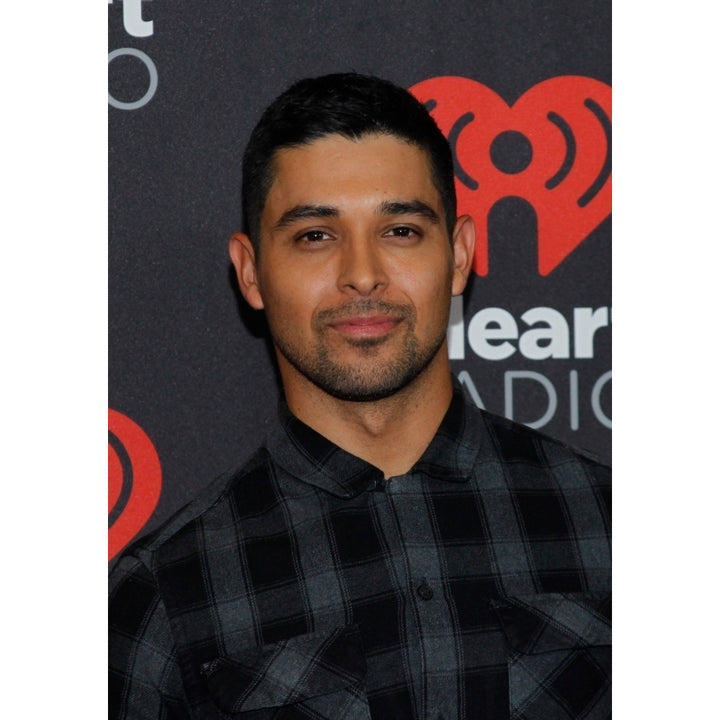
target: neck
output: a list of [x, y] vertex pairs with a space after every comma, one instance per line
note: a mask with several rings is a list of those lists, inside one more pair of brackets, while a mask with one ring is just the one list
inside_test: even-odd
[[443, 347], [431, 364], [412, 382], [389, 397], [369, 402], [340, 400], [324, 392], [291, 367], [281, 367], [286, 398], [289, 408], [298, 418], [341, 448], [365, 460], [382, 470], [386, 478], [406, 473], [421, 456], [434, 436], [451, 402], [453, 390], [447, 353]]

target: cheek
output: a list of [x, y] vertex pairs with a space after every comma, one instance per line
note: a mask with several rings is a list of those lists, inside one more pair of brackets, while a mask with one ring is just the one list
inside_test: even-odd
[[261, 284], [261, 291], [268, 320], [274, 328], [282, 328], [287, 332], [299, 334], [305, 331], [311, 326], [313, 313], [318, 303], [318, 290], [307, 274], [297, 270], [281, 278], [274, 275], [271, 282], [267, 277]]
[[418, 307], [422, 306], [426, 309], [436, 307], [442, 307], [451, 291], [452, 277], [447, 271], [439, 270], [435, 272], [409, 273], [399, 279], [405, 292]]
[[444, 329], [448, 322], [452, 280], [451, 274], [436, 273], [431, 275], [427, 275], [415, 283], [414, 302], [416, 308], [418, 325], [425, 325], [432, 334]]

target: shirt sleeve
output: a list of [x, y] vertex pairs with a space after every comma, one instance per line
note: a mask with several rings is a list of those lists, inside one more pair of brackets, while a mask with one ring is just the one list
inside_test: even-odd
[[112, 572], [110, 578], [109, 622], [109, 717], [115, 720], [178, 720], [190, 717], [184, 692], [169, 620], [154, 578], [145, 565], [135, 558], [127, 557], [121, 559]]

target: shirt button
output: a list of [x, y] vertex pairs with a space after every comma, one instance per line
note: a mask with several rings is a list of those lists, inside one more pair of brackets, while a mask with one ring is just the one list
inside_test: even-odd
[[425, 580], [417, 588], [417, 595], [424, 600], [429, 600], [434, 596], [434, 592], [430, 586], [429, 586]]

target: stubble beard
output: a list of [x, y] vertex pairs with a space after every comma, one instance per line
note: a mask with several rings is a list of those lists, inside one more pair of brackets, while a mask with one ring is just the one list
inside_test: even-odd
[[[410, 306], [391, 305], [382, 301], [365, 301], [339, 311], [327, 311], [319, 314], [314, 326], [317, 339], [316, 345], [310, 351], [302, 351], [276, 336], [272, 337], [279, 353], [301, 374], [319, 388], [331, 396], [344, 401], [371, 402], [390, 397], [410, 384], [425, 370], [439, 352], [445, 337], [445, 330], [422, 348], [415, 334], [415, 313]], [[401, 347], [392, 358], [382, 359], [382, 346], [393, 340], [389, 335], [378, 338], [342, 339], [346, 343], [356, 349], [358, 358], [355, 362], [339, 362], [333, 359], [327, 338], [329, 320], [354, 313], [372, 311], [387, 312], [401, 318], [406, 327]]]

